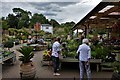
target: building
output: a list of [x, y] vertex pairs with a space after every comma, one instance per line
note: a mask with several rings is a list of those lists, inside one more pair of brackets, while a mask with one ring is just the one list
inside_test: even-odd
[[53, 35], [53, 26], [52, 26], [49, 24], [41, 24], [41, 30], [42, 30], [46, 32], [52, 33]]
[[[107, 29], [111, 29], [111, 25], [112, 27], [114, 23], [119, 21], [120, 19], [120, 0], [103, 0], [92, 10], [82, 19], [75, 25], [74, 26], [72, 29], [73, 31], [77, 29], [77, 30], [79, 29], [83, 29], [85, 34], [85, 38], [86, 36], [89, 32], [89, 30], [94, 28], [101, 29], [99, 28]], [[110, 32], [112, 31], [107, 31]], [[109, 34], [108, 35], [109, 37]]]

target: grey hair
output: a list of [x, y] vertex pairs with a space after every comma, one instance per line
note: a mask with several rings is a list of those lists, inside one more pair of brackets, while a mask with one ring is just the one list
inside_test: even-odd
[[82, 43], [88, 43], [90, 41], [86, 38], [82, 40]]

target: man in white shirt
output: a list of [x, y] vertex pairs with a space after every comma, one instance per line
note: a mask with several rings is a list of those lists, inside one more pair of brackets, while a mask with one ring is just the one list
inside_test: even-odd
[[56, 76], [61, 75], [59, 74], [57, 69], [59, 69], [59, 60], [60, 48], [61, 44], [60, 46], [60, 38], [56, 38], [55, 41], [52, 46], [52, 58], [54, 70], [54, 74], [52, 74]]
[[91, 49], [88, 45], [89, 42], [88, 39], [84, 39], [83, 38], [82, 43], [79, 47], [77, 51], [78, 54], [79, 52], [79, 61], [80, 75], [80, 80], [83, 80], [84, 74], [84, 70], [86, 70], [88, 80], [90, 80], [91, 76], [90, 64], [89, 61], [90, 63], [91, 53]]

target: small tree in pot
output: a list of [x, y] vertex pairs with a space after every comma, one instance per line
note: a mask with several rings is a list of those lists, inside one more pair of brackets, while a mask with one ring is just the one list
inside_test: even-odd
[[20, 56], [19, 60], [23, 62], [22, 63], [20, 66], [20, 75], [22, 79], [26, 79], [30, 78], [30, 79], [35, 77], [36, 72], [35, 67], [31, 59], [31, 57], [32, 59], [34, 55], [33, 50], [33, 48], [28, 46], [25, 46], [21, 47], [21, 48], [16, 51], [18, 51], [23, 55], [21, 56]]

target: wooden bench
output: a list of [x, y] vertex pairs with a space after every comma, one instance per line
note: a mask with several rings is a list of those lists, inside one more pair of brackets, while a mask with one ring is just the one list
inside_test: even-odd
[[[96, 69], [97, 72], [101, 69], [99, 68], [101, 63], [102, 63], [102, 60], [100, 59], [92, 59], [91, 58], [90, 63], [95, 64], [97, 68]], [[69, 63], [79, 62], [79, 60], [74, 58], [62, 58], [64, 59], [60, 59], [61, 64], [66, 62]]]

